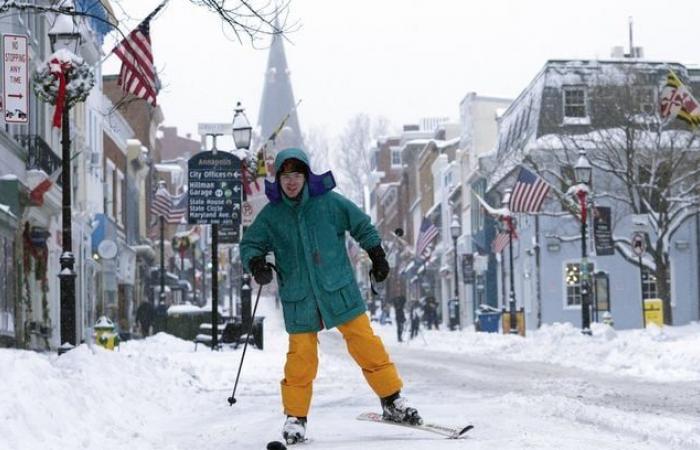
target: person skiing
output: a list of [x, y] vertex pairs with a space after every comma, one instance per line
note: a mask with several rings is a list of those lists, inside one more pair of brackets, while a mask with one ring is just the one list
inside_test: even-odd
[[312, 385], [317, 373], [318, 361], [318, 331], [337, 327], [345, 339], [348, 351], [361, 368], [367, 383], [380, 399], [384, 419], [402, 423], [421, 424], [422, 420], [416, 409], [410, 406], [401, 394], [403, 383], [380, 338], [374, 334], [346, 250], [346, 231], [350, 234], [367, 253], [372, 262], [371, 274], [378, 283], [386, 279], [390, 270], [379, 236], [369, 217], [347, 198], [333, 191], [335, 182], [330, 171], [320, 175], [311, 172], [307, 155], [300, 148], [289, 148], [277, 153], [274, 164], [276, 175], [275, 182], [265, 181], [266, 194], [270, 202], [262, 209], [243, 235], [240, 245], [242, 263], [260, 286], [270, 283], [273, 277], [272, 266], [266, 259], [268, 252], [274, 254], [279, 292], [282, 304], [285, 327], [289, 335], [289, 344], [281, 387], [282, 404], [286, 418], [282, 432], [284, 439], [291, 444], [304, 440], [312, 393]]

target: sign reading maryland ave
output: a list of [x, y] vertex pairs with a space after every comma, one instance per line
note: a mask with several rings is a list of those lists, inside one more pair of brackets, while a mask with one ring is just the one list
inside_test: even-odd
[[223, 151], [203, 151], [188, 160], [188, 223], [196, 224], [238, 225], [241, 221], [241, 195], [242, 191], [241, 172], [241, 161], [236, 155]]

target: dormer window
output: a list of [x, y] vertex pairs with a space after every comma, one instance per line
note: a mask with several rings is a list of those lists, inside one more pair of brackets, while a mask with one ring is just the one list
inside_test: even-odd
[[584, 118], [588, 117], [586, 105], [586, 94], [584, 88], [580, 87], [570, 87], [564, 89], [564, 119], [573, 118]]

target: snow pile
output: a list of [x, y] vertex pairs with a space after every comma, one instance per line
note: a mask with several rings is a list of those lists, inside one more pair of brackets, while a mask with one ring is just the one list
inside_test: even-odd
[[[686, 326], [661, 328], [651, 325], [645, 330], [634, 330], [616, 331], [607, 325], [592, 323], [592, 336], [586, 336], [570, 323], [556, 323], [551, 325], [545, 325], [535, 331], [528, 330], [527, 337], [489, 333], [478, 333], [470, 330], [454, 331], [422, 331], [425, 341], [420, 336], [408, 344], [420, 346], [428, 344], [432, 349], [461, 354], [489, 355], [495, 358], [519, 361], [546, 362], [600, 372], [637, 376], [654, 381], [700, 381], [700, 324], [694, 323]], [[376, 327], [386, 343], [396, 342], [395, 329], [391, 327]]]
[[[232, 389], [243, 349], [214, 352], [201, 346], [195, 353], [193, 343], [162, 333], [143, 340], [125, 342], [117, 352], [82, 345], [62, 356], [0, 348], [0, 449], [136, 449], [235, 448], [240, 450], [261, 448], [260, 444], [277, 437], [281, 419], [279, 391], [288, 339], [272, 299], [261, 299], [260, 315], [264, 315], [264, 351], [248, 348], [236, 396], [239, 402], [232, 408], [225, 402]], [[588, 440], [592, 448], [623, 449], [634, 439], [641, 439], [643, 448], [658, 448], [660, 438], [678, 448], [700, 445], [700, 428], [694, 419], [662, 416], [652, 410], [612, 409], [608, 403], [590, 404], [593, 399], [609, 394], [604, 388], [572, 378], [588, 371], [607, 372], [624, 383], [628, 375], [667, 382], [700, 381], [700, 324], [619, 332], [595, 323], [592, 336], [584, 336], [571, 324], [555, 324], [529, 333], [527, 338], [470, 331], [425, 330], [415, 341], [397, 344], [395, 326], [373, 325], [400, 366], [408, 367], [411, 358], [427, 362], [417, 371], [406, 373], [410, 394], [427, 416], [446, 421], [457, 416], [477, 418], [473, 449], [530, 447], [549, 449], [569, 448], [573, 438]], [[358, 412], [376, 407], [376, 401], [351, 358], [346, 354], [338, 331], [321, 332], [319, 376], [314, 386], [313, 438], [337, 449], [356, 448], [357, 443], [347, 437], [361, 432], [364, 436], [410, 436], [401, 446], [415, 450], [437, 448], [431, 439], [412, 438], [414, 432], [378, 429], [347, 419]], [[583, 369], [545, 382], [534, 380], [523, 389], [502, 388], [499, 380], [479, 380], [480, 389], [447, 387], [449, 399], [434, 389], [421, 389], [457, 377], [470, 384], [469, 354], [524, 364], [555, 364]], [[371, 440], [361, 443], [367, 450], [396, 448], [396, 440]], [[625, 435], [618, 445], [609, 438], [618, 433]], [[517, 426], [504, 428], [493, 417]]]

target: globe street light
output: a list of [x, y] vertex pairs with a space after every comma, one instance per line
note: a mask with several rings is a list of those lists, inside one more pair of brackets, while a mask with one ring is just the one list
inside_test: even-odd
[[576, 180], [578, 184], [575, 193], [580, 205], [581, 233], [582, 244], [581, 246], [582, 256], [580, 272], [581, 276], [581, 303], [582, 325], [582, 333], [590, 335], [590, 283], [588, 270], [586, 232], [587, 230], [587, 196], [591, 185], [592, 177], [592, 167], [586, 155], [586, 151], [582, 149], [579, 152], [579, 156], [574, 168]]

